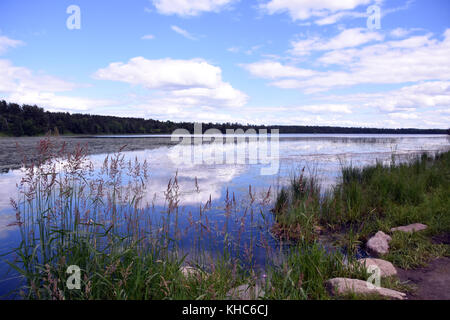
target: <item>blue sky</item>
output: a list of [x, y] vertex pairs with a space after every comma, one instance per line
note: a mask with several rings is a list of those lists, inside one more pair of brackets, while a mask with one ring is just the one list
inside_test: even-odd
[[[0, 98], [22, 104], [36, 104], [48, 110], [139, 117], [178, 121], [238, 122], [242, 123], [392, 127], [448, 128], [450, 121], [450, 2], [446, 0], [383, 1], [379, 0], [147, 0], [124, 1], [88, 0], [55, 1], [51, 0], [1, 0], [0, 5]], [[68, 29], [67, 20], [73, 15], [66, 8], [75, 4], [80, 10], [80, 29]], [[367, 23], [377, 18], [369, 8], [380, 9], [380, 28]]]

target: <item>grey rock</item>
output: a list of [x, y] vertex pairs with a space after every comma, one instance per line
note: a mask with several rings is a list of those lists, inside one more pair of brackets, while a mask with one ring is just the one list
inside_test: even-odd
[[202, 271], [196, 268], [188, 266], [184, 266], [180, 268], [180, 270], [184, 277], [188, 278], [191, 277], [200, 277], [205, 275], [206, 274]]
[[415, 232], [427, 229], [427, 225], [419, 223], [415, 223], [406, 226], [402, 226], [393, 228], [391, 228], [391, 232], [398, 231], [406, 232], [410, 233], [411, 232]]
[[260, 299], [264, 297], [265, 293], [261, 286], [262, 285], [257, 284], [253, 286], [246, 284], [244, 284], [230, 290], [227, 294], [227, 295], [230, 299], [237, 300], [256, 300]]
[[393, 264], [390, 262], [385, 260], [372, 258], [367, 258], [363, 259], [359, 259], [358, 262], [365, 266], [367, 268], [370, 266], [375, 266], [379, 268], [381, 277], [385, 277], [397, 275], [397, 271]]
[[379, 255], [386, 254], [389, 250], [389, 242], [391, 241], [391, 237], [383, 232], [382, 231], [378, 231], [374, 236], [369, 239], [366, 245], [369, 250], [374, 254], [378, 256]]
[[401, 292], [385, 288], [375, 286], [366, 281], [356, 279], [342, 278], [334, 278], [327, 281], [326, 285], [328, 289], [332, 295], [340, 295], [352, 293], [365, 295], [366, 294], [378, 294], [384, 297], [391, 299], [403, 300], [406, 298], [406, 294]]

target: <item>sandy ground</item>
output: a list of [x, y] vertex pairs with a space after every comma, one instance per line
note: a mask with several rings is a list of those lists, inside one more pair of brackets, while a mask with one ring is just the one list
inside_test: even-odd
[[[401, 281], [407, 281], [417, 287], [417, 290], [413, 293], [408, 295], [408, 299], [415, 300], [450, 300], [450, 257], [443, 257], [430, 262], [426, 267], [410, 270], [406, 270], [398, 269], [398, 275]], [[433, 238], [434, 242], [450, 244], [450, 233], [444, 235], [438, 236]]]
[[400, 280], [409, 282], [417, 287], [416, 291], [408, 296], [408, 299], [415, 300], [450, 300], [450, 258], [444, 257], [433, 261], [426, 267], [413, 270], [399, 270], [399, 276]]
[[[67, 150], [73, 150], [77, 144], [88, 145], [88, 154], [94, 154], [113, 153], [118, 151], [124, 146], [123, 151], [127, 151], [149, 149], [155, 148], [161, 145], [176, 144], [176, 142], [171, 142], [169, 138], [162, 137], [136, 138], [131, 137], [123, 138], [109, 138], [87, 137], [78, 137], [64, 136], [55, 138], [59, 146], [65, 141], [67, 145]], [[20, 168], [25, 155], [28, 159], [32, 159], [36, 153], [36, 149], [39, 143], [45, 137], [22, 137], [18, 138], [0, 138], [0, 171], [6, 172], [10, 169]]]

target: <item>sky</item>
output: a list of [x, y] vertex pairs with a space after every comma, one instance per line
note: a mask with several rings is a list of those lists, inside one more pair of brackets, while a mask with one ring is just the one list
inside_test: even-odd
[[46, 110], [157, 119], [161, 120], [278, 125], [311, 125], [401, 128], [448, 128], [450, 121], [450, 0], [167, 0], [0, 0], [0, 99], [21, 104], [36, 104]]

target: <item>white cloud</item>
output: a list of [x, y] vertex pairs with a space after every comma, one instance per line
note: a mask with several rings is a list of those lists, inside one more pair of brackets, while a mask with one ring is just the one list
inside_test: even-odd
[[315, 24], [320, 25], [320, 26], [333, 24], [346, 17], [360, 18], [367, 17], [367, 13], [365, 12], [345, 11], [329, 15], [323, 18], [317, 19], [319, 20], [314, 21]]
[[83, 111], [92, 110], [97, 107], [113, 104], [112, 101], [92, 99], [61, 95], [56, 94], [59, 92], [71, 91], [77, 87], [76, 84], [45, 74], [36, 74], [27, 68], [14, 66], [9, 60], [4, 60], [0, 59], [0, 88], [0, 92], [5, 100], [21, 104], [26, 104], [37, 105], [45, 108], [50, 111]]
[[142, 98], [138, 108], [151, 110], [152, 114], [175, 114], [180, 115], [183, 110], [190, 110], [191, 114], [197, 110], [213, 111], [222, 108], [242, 107], [248, 100], [248, 96], [222, 80], [221, 69], [201, 59], [183, 60], [164, 59], [156, 60], [148, 60], [142, 57], [131, 58], [128, 63], [112, 63], [106, 68], [98, 70], [94, 75], [96, 79], [117, 81], [129, 83], [135, 85], [141, 85], [149, 89], [158, 90], [149, 98]]
[[397, 28], [393, 30], [390, 33], [391, 36], [397, 38], [401, 38], [407, 36], [410, 32], [409, 30], [402, 28]]
[[417, 119], [420, 117], [416, 114], [414, 113], [402, 112], [404, 113], [399, 112], [397, 113], [390, 113], [389, 115], [391, 118], [405, 120]]
[[68, 91], [74, 89], [76, 85], [58, 78], [43, 74], [36, 75], [30, 70], [24, 67], [16, 67], [8, 60], [0, 59], [0, 82], [0, 92], [11, 92], [20, 90], [23, 91], [50, 91], [55, 92]]
[[384, 36], [376, 32], [369, 31], [362, 28], [354, 28], [352, 29], [347, 29], [343, 31], [335, 37], [328, 40], [321, 39], [317, 37], [315, 38], [296, 41], [291, 42], [292, 48], [290, 52], [295, 55], [306, 55], [313, 51], [320, 51], [339, 50], [339, 49], [356, 47], [374, 41], [383, 41]]
[[153, 60], [149, 60], [142, 57], [136, 57], [129, 60], [128, 63], [116, 62], [103, 69], [99, 69], [94, 75], [94, 78], [102, 80], [108, 80], [126, 82], [135, 85], [142, 85], [149, 89], [172, 89], [193, 88], [197, 87], [206, 88], [216, 88], [222, 83], [221, 76], [221, 69], [201, 59], [183, 60], [163, 59]]
[[272, 79], [294, 77], [298, 78], [301, 77], [307, 77], [312, 76], [315, 72], [311, 70], [299, 68], [291, 66], [282, 65], [282, 64], [278, 62], [268, 61], [263, 61], [255, 63], [243, 65], [241, 65], [253, 75], [262, 78]]
[[154, 35], [150, 34], [146, 35], [145, 35], [140, 38], [143, 40], [152, 40], [156, 37]]
[[23, 41], [11, 39], [5, 36], [0, 36], [0, 54], [2, 54], [6, 52], [9, 48], [15, 48], [17, 47], [25, 44]]
[[[313, 65], [324, 66], [330, 68], [325, 71], [319, 69], [313, 70], [312, 75], [307, 77], [293, 75], [271, 83], [271, 85], [282, 88], [300, 89], [307, 93], [326, 91], [333, 88], [346, 87], [363, 84], [397, 84], [431, 80], [445, 81], [450, 79], [450, 28], [444, 34], [444, 40], [435, 39], [432, 34], [420, 35], [398, 40], [369, 45], [360, 48], [348, 47], [367, 40], [368, 38], [355, 39], [341, 42], [334, 42], [335, 38], [328, 41], [306, 40], [312, 43], [305, 49], [336, 49], [326, 52], [314, 61]], [[300, 46], [296, 50], [298, 54], [302, 54]], [[258, 76], [265, 78], [264, 74], [259, 72]], [[369, 39], [375, 39], [375, 35], [371, 35]]]
[[187, 31], [177, 26], [173, 25], [172, 27], [171, 25], [171, 29], [175, 32], [179, 34], [188, 39], [193, 40], [197, 40], [197, 38], [192, 35]]
[[25, 91], [15, 91], [8, 96], [7, 100], [20, 104], [37, 105], [41, 107], [45, 107], [45, 111], [55, 111], [86, 112], [97, 108], [116, 104], [118, 102], [107, 100], [83, 98], [82, 97], [66, 96], [57, 95], [53, 92]]
[[243, 52], [244, 53], [247, 55], [252, 55], [265, 46], [263, 45], [254, 45], [252, 46], [245, 50], [245, 49], [238, 47], [231, 47], [227, 49], [228, 52], [237, 53]]
[[[370, 107], [374, 107], [378, 108], [382, 111], [386, 111], [390, 112], [402, 110], [409, 112], [413, 108], [423, 107], [428, 108], [446, 107], [446, 108], [450, 109], [450, 81], [430, 81], [404, 87], [400, 89], [376, 94], [359, 95], [359, 99], [363, 99], [366, 101], [363, 105]], [[358, 99], [358, 95], [354, 96]]]
[[301, 85], [325, 89], [340, 86], [350, 86], [365, 83], [381, 84], [413, 82], [427, 80], [450, 80], [450, 28], [446, 33], [443, 41], [432, 39], [431, 35], [411, 37], [400, 41], [392, 41], [370, 46], [360, 49], [337, 50], [326, 54], [319, 61], [326, 64], [334, 64], [343, 67], [342, 71], [330, 71], [309, 79]]
[[175, 97], [187, 98], [192, 99], [193, 105], [214, 106], [215, 104], [219, 104], [226, 107], [240, 107], [246, 104], [248, 97], [240, 91], [235, 89], [228, 83], [221, 83], [218, 87], [214, 88], [193, 88], [173, 91], [172, 94]]
[[[389, 113], [398, 118], [415, 118], [415, 116], [405, 116], [405, 114], [416, 114], [421, 110], [429, 115], [436, 114], [446, 114], [450, 113], [450, 81], [429, 81], [422, 82], [412, 85], [405, 86], [399, 89], [373, 93], [359, 93], [347, 95], [333, 96], [327, 96], [327, 100], [334, 100], [338, 99], [342, 102], [362, 108], [368, 108], [375, 109], [382, 113]], [[398, 115], [403, 113], [403, 117]]]
[[330, 15], [330, 14], [345, 10], [351, 10], [361, 5], [366, 5], [372, 2], [372, 0], [296, 0], [272, 0], [267, 3], [261, 5], [261, 7], [270, 14], [282, 13], [287, 12], [291, 16], [292, 20], [305, 20], [314, 17], [322, 17]]
[[153, 3], [157, 10], [161, 14], [168, 15], [191, 16], [196, 16], [204, 12], [217, 12], [221, 10], [236, 0], [153, 0]]

